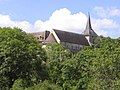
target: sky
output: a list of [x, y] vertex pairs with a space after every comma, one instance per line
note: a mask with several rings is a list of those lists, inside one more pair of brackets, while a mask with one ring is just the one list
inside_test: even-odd
[[35, 32], [40, 32], [40, 31], [56, 29], [68, 31], [78, 33], [82, 33], [85, 29], [86, 24], [88, 15], [88, 11], [90, 13], [91, 21], [93, 29], [98, 35], [102, 35], [106, 37], [116, 38], [120, 37], [120, 0], [0, 0], [0, 27], [12, 27], [10, 28], [16, 27], [20, 28], [26, 32], [28, 33]]

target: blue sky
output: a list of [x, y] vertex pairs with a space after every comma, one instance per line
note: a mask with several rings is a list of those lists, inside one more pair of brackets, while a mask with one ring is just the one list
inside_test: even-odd
[[61, 29], [68, 31], [70, 31], [80, 33], [85, 29], [85, 25], [87, 20], [87, 13], [90, 12], [91, 16], [92, 25], [94, 30], [100, 35], [109, 36], [113, 38], [115, 38], [120, 37], [120, 4], [119, 6], [120, 0], [0, 0], [0, 26], [3, 27], [7, 26], [11, 27], [15, 27], [14, 26], [22, 28], [24, 31], [29, 32], [35, 32], [42, 31], [47, 29], [51, 30], [52, 28]]

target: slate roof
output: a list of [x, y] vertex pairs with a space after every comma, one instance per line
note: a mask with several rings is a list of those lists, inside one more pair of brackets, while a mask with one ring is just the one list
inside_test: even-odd
[[91, 24], [90, 15], [88, 17], [87, 25], [86, 23], [86, 28], [84, 32], [81, 34], [88, 36], [98, 36], [94, 31], [92, 28]]
[[56, 34], [60, 40], [61, 42], [65, 42], [77, 44], [88, 46], [89, 46], [89, 44], [87, 40], [84, 35], [79, 34], [65, 31], [54, 29], [53, 29]]

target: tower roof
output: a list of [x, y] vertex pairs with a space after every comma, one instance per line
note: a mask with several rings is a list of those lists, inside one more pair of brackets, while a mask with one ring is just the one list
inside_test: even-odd
[[83, 35], [92, 36], [98, 36], [94, 31], [92, 28], [91, 24], [90, 15], [91, 14], [88, 14], [88, 18], [85, 31], [82, 33]]

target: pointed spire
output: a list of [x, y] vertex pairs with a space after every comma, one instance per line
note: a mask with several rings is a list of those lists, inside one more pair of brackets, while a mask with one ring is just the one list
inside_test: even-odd
[[85, 31], [83, 33], [84, 35], [93, 36], [97, 36], [97, 35], [93, 30], [91, 25], [90, 14], [88, 11], [88, 18]]
[[86, 28], [87, 29], [89, 30], [92, 29], [90, 17], [90, 13], [88, 11], [88, 18]]

